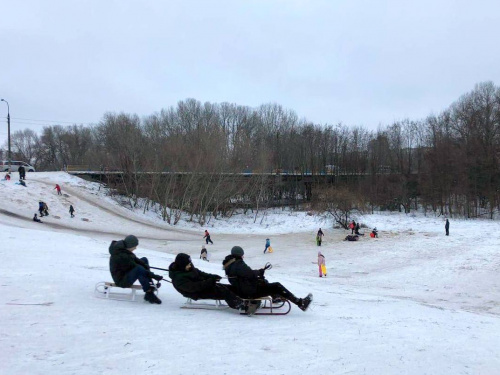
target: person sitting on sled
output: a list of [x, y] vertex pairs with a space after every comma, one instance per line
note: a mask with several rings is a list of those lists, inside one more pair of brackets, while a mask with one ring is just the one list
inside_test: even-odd
[[373, 238], [378, 238], [378, 232], [376, 227], [375, 227], [370, 234], [370, 237]]
[[232, 285], [236, 294], [243, 298], [257, 298], [269, 296], [282, 298], [288, 300], [298, 306], [301, 310], [306, 311], [312, 301], [312, 293], [304, 298], [298, 298], [294, 295], [279, 282], [270, 283], [264, 278], [265, 268], [253, 270], [243, 261], [244, 251], [240, 246], [234, 246], [231, 251], [231, 254], [226, 257], [223, 262], [223, 267], [231, 285]]
[[113, 241], [109, 247], [110, 259], [110, 270], [113, 280], [118, 287], [127, 288], [131, 287], [138, 279], [145, 293], [145, 300], [153, 304], [161, 304], [161, 300], [154, 293], [156, 289], [152, 279], [159, 281], [163, 279], [161, 275], [156, 275], [150, 271], [148, 259], [144, 257], [139, 259], [133, 252], [137, 247], [139, 242], [136, 236], [132, 235], [128, 235], [125, 239], [118, 241]]
[[183, 253], [179, 253], [176, 257], [174, 262], [169, 265], [169, 276], [175, 289], [185, 297], [195, 300], [202, 299], [207, 299], [224, 300], [231, 308], [244, 311], [249, 315], [253, 315], [258, 308], [245, 302], [245, 301], [232, 292], [229, 285], [218, 284], [221, 279], [220, 275], [206, 273], [194, 267], [188, 254]]

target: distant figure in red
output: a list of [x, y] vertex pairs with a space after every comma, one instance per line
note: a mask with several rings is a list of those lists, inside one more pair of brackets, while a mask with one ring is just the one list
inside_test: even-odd
[[58, 195], [62, 195], [61, 191], [61, 187], [57, 184], [56, 184], [55, 188], [57, 191], [57, 193]]
[[212, 239], [211, 241], [210, 235], [208, 231], [209, 230], [205, 230], [205, 234], [203, 238], [207, 239], [206, 240], [206, 244], [208, 244], [210, 242], [212, 244], [213, 244]]

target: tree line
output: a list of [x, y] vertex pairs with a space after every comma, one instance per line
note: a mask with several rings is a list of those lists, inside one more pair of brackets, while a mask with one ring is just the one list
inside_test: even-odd
[[[346, 205], [359, 210], [381, 209], [410, 211], [422, 207], [425, 211], [450, 216], [476, 217], [484, 215], [493, 218], [500, 205], [500, 173], [499, 168], [500, 134], [500, 88], [490, 81], [477, 85], [440, 113], [431, 115], [424, 119], [404, 119], [373, 131], [357, 126], [315, 124], [298, 117], [296, 113], [277, 104], [265, 104], [255, 108], [227, 103], [202, 103], [194, 99], [183, 100], [176, 105], [142, 118], [134, 114], [106, 113], [97, 125], [46, 126], [39, 135], [30, 129], [15, 132], [11, 138], [14, 159], [29, 161], [39, 170], [61, 170], [66, 165], [84, 165], [123, 171], [126, 177], [122, 179], [120, 188], [130, 197], [143, 197], [160, 205], [164, 219], [175, 222], [181, 211], [192, 213], [194, 219], [203, 222], [216, 215], [230, 215], [237, 206], [257, 211], [260, 207], [290, 204], [297, 207], [304, 203], [317, 210], [332, 212], [332, 206]], [[301, 184], [284, 184], [271, 176], [254, 176], [244, 181], [228, 178], [226, 173], [251, 172], [329, 174], [337, 177], [332, 184], [313, 184], [313, 193], [308, 195]], [[162, 178], [160, 174], [145, 177], [134, 173], [139, 171], [158, 172], [192, 172], [181, 177]]]

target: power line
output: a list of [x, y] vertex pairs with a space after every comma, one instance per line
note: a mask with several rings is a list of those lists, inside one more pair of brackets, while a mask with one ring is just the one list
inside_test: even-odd
[[31, 119], [25, 118], [21, 118], [11, 117], [11, 119], [21, 120], [30, 121], [40, 122], [51, 123], [59, 123], [78, 124], [91, 124], [89, 123], [74, 121], [68, 121], [50, 120]]

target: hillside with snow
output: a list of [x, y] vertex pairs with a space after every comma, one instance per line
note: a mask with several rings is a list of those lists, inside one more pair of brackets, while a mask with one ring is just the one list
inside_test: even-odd
[[[381, 238], [373, 239], [366, 236], [356, 243], [343, 241], [347, 231], [334, 228], [330, 218], [277, 210], [210, 221], [206, 227], [184, 220], [175, 226], [168, 225], [153, 211], [134, 210], [107, 195], [103, 187], [60, 172], [27, 173], [26, 188], [16, 184], [16, 172], [12, 181], [0, 180], [0, 228], [2, 235], [0, 282], [0, 373], [5, 374], [233, 374], [466, 374], [500, 374], [500, 286], [499, 223], [486, 220], [451, 220], [450, 237], [444, 236], [444, 218], [414, 214], [375, 214], [356, 218], [369, 228], [377, 226]], [[108, 266], [110, 241], [124, 238], [127, 234], [135, 234], [140, 242], [135, 254], [147, 257], [154, 267], [167, 268], [178, 252], [190, 253], [196, 268], [223, 276], [221, 262], [235, 244], [245, 248], [245, 261], [253, 268], [260, 268], [269, 261], [274, 267], [265, 274], [270, 281], [279, 281], [299, 297], [314, 293], [314, 301], [309, 310], [304, 313], [294, 306], [287, 316], [242, 316], [231, 310], [210, 311], [181, 309], [186, 300], [164, 280], [159, 291], [162, 305], [152, 305], [143, 301], [129, 302], [95, 298], [94, 285], [101, 281], [111, 281]], [[207, 246], [211, 262], [199, 261], [204, 229], [210, 230], [214, 244]], [[48, 203], [50, 214], [39, 223], [31, 221], [40, 200]], [[327, 278], [319, 278], [316, 262], [318, 249], [325, 255], [328, 272]], [[323, 246], [316, 246], [315, 234], [320, 226], [325, 234]], [[270, 238], [274, 250], [273, 254], [263, 254], [265, 238]], [[58, 196], [54, 189], [56, 183], [61, 184], [63, 196]], [[69, 205], [74, 205], [76, 217], [70, 218]], [[167, 272], [157, 271], [168, 279]]]

